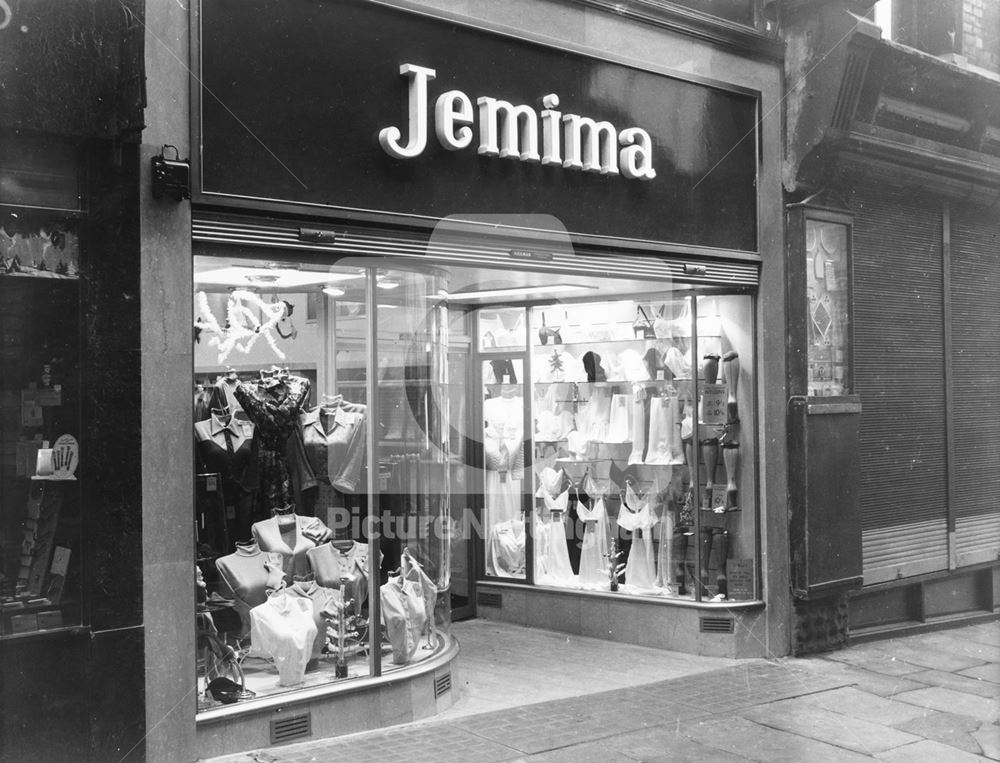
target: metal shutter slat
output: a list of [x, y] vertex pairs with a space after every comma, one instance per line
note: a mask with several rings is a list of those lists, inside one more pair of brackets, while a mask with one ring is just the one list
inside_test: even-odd
[[943, 312], [942, 230], [940, 203], [912, 194], [869, 186], [856, 192], [850, 202], [856, 213], [854, 233], [854, 314], [856, 385], [864, 403], [860, 431], [863, 552], [866, 584], [947, 568], [945, 397]]

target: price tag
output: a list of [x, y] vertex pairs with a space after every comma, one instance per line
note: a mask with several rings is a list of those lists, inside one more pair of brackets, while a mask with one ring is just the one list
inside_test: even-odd
[[755, 564], [753, 559], [729, 559], [727, 563], [727, 584], [728, 598], [735, 600], [751, 600], [756, 596], [755, 581]]
[[727, 420], [727, 404], [728, 395], [726, 386], [722, 384], [706, 384], [701, 387], [702, 394], [701, 401], [701, 422], [708, 424], [725, 424]]
[[727, 490], [727, 486], [724, 484], [713, 484], [710, 508], [714, 511], [719, 510], [717, 511], [723, 512], [725, 508]]
[[52, 563], [50, 569], [51, 574], [65, 576], [68, 571], [69, 562], [72, 551], [68, 548], [58, 546], [54, 549]]
[[38, 397], [38, 390], [34, 389], [28, 389], [21, 392], [21, 424], [25, 427], [39, 427], [43, 425], [43, 412]]

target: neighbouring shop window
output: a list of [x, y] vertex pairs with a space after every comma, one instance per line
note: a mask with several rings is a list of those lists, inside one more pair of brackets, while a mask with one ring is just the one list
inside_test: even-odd
[[806, 219], [806, 283], [808, 303], [807, 338], [807, 368], [808, 394], [812, 396], [833, 396], [850, 394], [851, 369], [850, 364], [849, 327], [848, 226], [843, 223]]
[[436, 272], [344, 261], [319, 265], [269, 254], [267, 259], [195, 257], [195, 331], [193, 397], [195, 411], [199, 709], [372, 676], [417, 663], [439, 654], [447, 639], [449, 571], [449, 470], [451, 466], [447, 362], [447, 311], [435, 303], [440, 277]]
[[80, 367], [81, 320], [78, 237], [72, 222], [35, 211], [7, 209], [0, 214], [0, 639], [81, 624], [80, 589], [80, 486], [87, 470], [80, 467], [81, 400]]

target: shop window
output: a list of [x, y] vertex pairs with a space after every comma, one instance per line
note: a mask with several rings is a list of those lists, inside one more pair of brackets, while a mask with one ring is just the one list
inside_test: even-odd
[[370, 266], [362, 261], [318, 266], [293, 259], [195, 258], [195, 408], [199, 679], [199, 710], [235, 702], [249, 703], [288, 692], [374, 676], [413, 665], [439, 654], [446, 642], [448, 625], [450, 432], [445, 353], [448, 339], [447, 313], [431, 300], [441, 287], [434, 273]]
[[701, 293], [629, 281], [577, 280], [577, 296], [527, 307], [486, 307], [476, 310], [482, 388], [484, 579], [671, 600], [730, 601], [755, 599], [756, 531], [754, 468], [752, 300], [749, 296]]
[[230, 701], [253, 702], [291, 691], [404, 669], [439, 654], [447, 644], [451, 612], [469, 608], [472, 578], [670, 600], [709, 602], [752, 601], [758, 599], [753, 299], [749, 293], [579, 272], [558, 278], [541, 271], [466, 266], [453, 260], [410, 262], [347, 256], [325, 263], [270, 252], [233, 257], [195, 256], [194, 379], [199, 600], [199, 686], [202, 711]]
[[6, 208], [0, 217], [0, 639], [81, 624], [80, 587], [80, 486], [86, 470], [79, 470], [81, 429], [79, 244], [74, 222], [21, 208]]

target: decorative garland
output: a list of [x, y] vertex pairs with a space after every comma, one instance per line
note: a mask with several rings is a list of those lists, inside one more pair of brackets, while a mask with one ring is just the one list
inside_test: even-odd
[[[287, 303], [280, 301], [273, 303], [264, 302], [256, 293], [243, 289], [237, 289], [231, 292], [227, 305], [227, 317], [225, 326], [220, 325], [209, 306], [207, 294], [203, 291], [197, 294], [200, 316], [195, 322], [196, 327], [210, 335], [208, 344], [219, 349], [218, 363], [223, 364], [234, 349], [247, 355], [262, 335], [279, 359], [285, 359], [285, 355], [279, 348], [273, 333], [287, 312]], [[265, 319], [261, 321], [257, 314], [263, 315]]]

